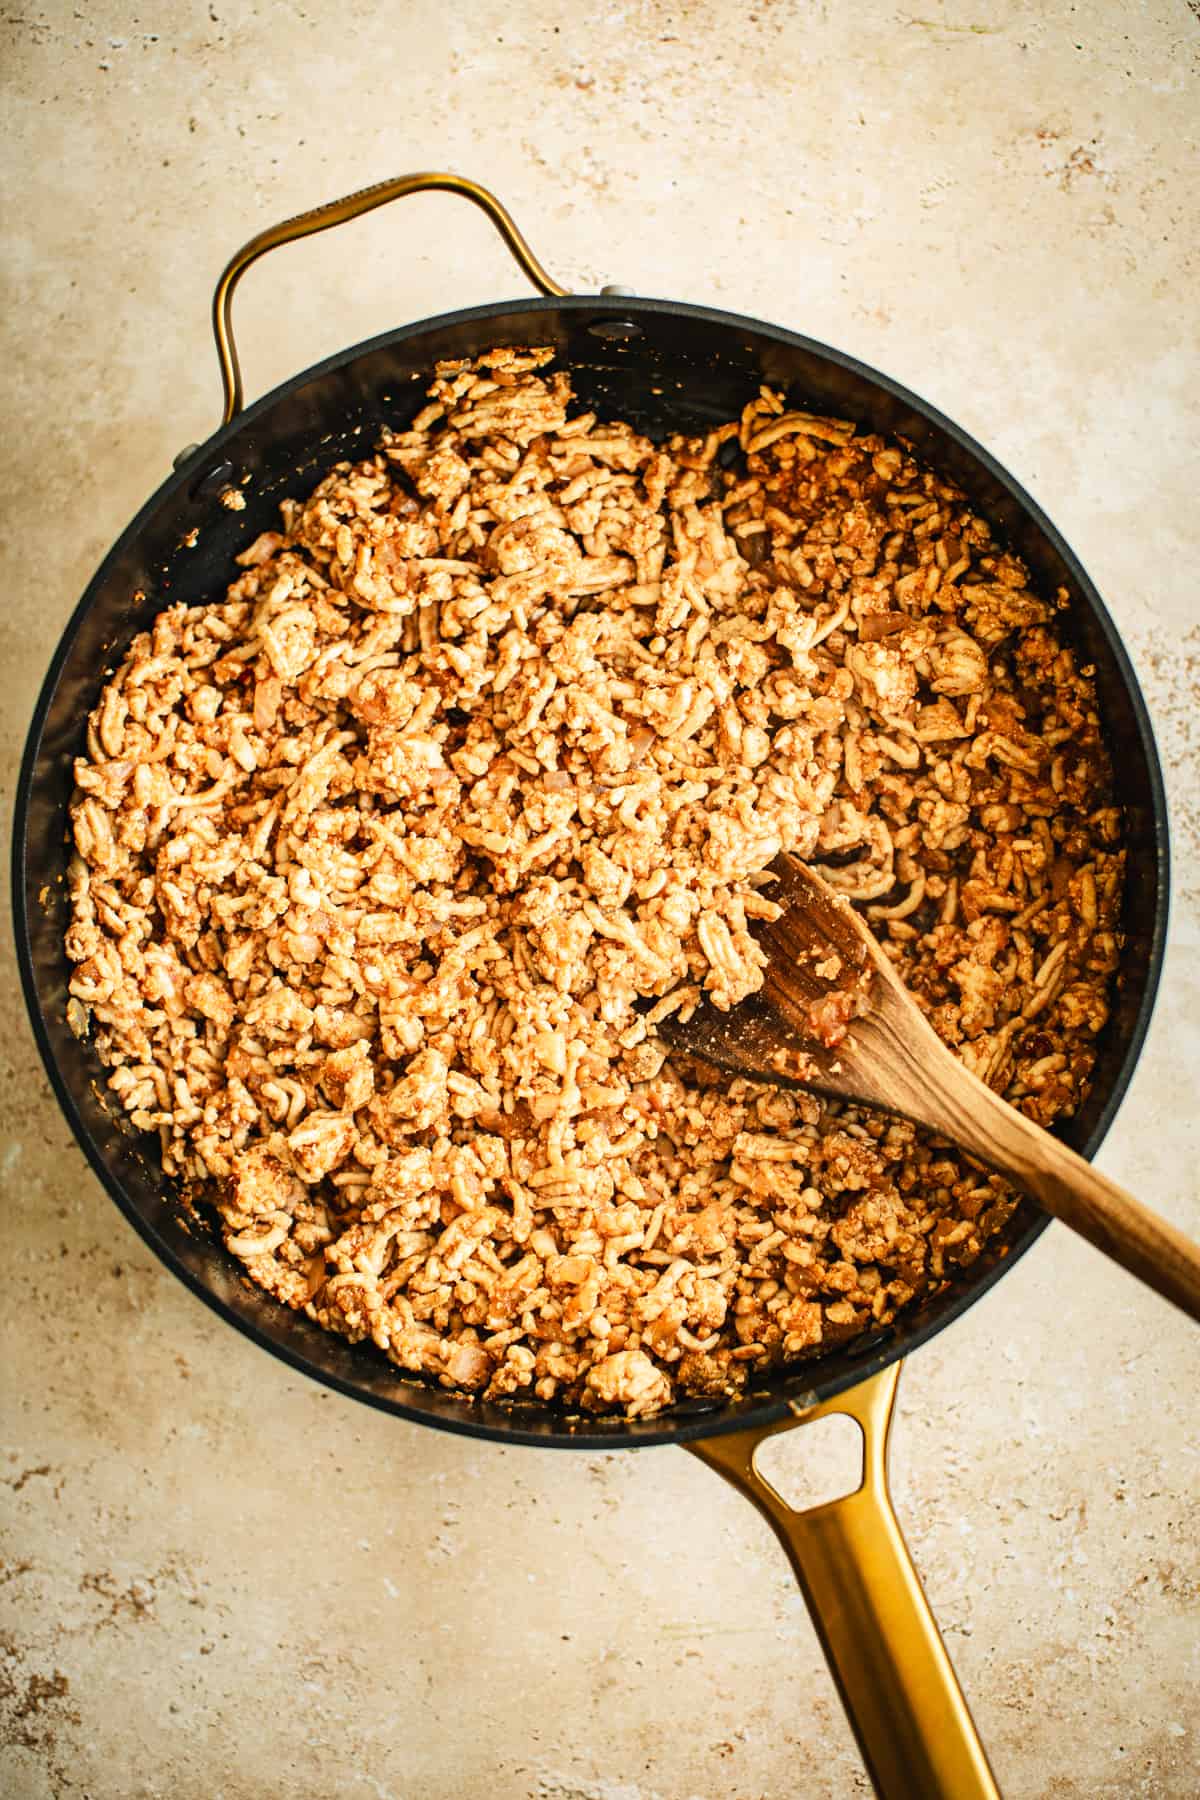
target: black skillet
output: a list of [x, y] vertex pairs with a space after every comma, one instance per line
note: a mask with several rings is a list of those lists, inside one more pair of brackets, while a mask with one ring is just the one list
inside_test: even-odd
[[[306, 494], [330, 463], [369, 452], [381, 421], [400, 426], [418, 410], [433, 363], [503, 345], [553, 344], [583, 404], [651, 435], [696, 431], [735, 416], [763, 381], [787, 392], [789, 404], [833, 413], [913, 443], [923, 460], [954, 478], [1046, 588], [1069, 590], [1073, 639], [1096, 671], [1130, 848], [1119, 989], [1089, 1097], [1062, 1135], [1086, 1157], [1097, 1151], [1126, 1090], [1145, 1037], [1162, 964], [1168, 901], [1167, 819], [1161, 775], [1147, 710], [1119, 635], [1084, 570], [1045, 515], [989, 454], [928, 403], [852, 358], [792, 332], [702, 306], [623, 295], [566, 295], [541, 269], [503, 208], [486, 190], [451, 174], [417, 174], [381, 184], [260, 233], [229, 263], [214, 297], [214, 325], [225, 388], [225, 423], [203, 446], [192, 447], [119, 538], [70, 618], [41, 691], [19, 776], [14, 833], [15, 941], [33, 1028], [55, 1093], [91, 1165], [117, 1205], [162, 1261], [227, 1321], [286, 1362], [336, 1390], [417, 1423], [507, 1443], [598, 1450], [682, 1443], [732, 1481], [768, 1518], [790, 1556], [877, 1791], [890, 1797], [995, 1795], [994, 1780], [894, 1517], [886, 1483], [887, 1436], [901, 1358], [958, 1318], [1029, 1249], [1049, 1221], [1025, 1203], [986, 1254], [944, 1291], [892, 1325], [776, 1374], [735, 1402], [688, 1402], [650, 1420], [580, 1419], [544, 1405], [479, 1404], [401, 1377], [380, 1355], [327, 1334], [244, 1283], [239, 1264], [187, 1219], [151, 1151], [103, 1101], [103, 1070], [66, 1024], [65, 871], [72, 762], [107, 669], [164, 605], [222, 594], [237, 552], [277, 521], [280, 498]], [[244, 410], [229, 307], [240, 274], [266, 250], [352, 218], [392, 199], [431, 188], [456, 192], [483, 209], [544, 299], [475, 307], [399, 328], [326, 359]], [[792, 1512], [753, 1467], [754, 1451], [767, 1436], [828, 1411], [851, 1415], [864, 1431], [864, 1478], [857, 1492], [804, 1514]], [[236, 491], [244, 510], [221, 503]]]

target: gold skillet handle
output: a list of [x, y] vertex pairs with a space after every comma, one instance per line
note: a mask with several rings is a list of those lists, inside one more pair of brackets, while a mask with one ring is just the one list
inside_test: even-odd
[[[900, 1531], [887, 1487], [887, 1443], [899, 1371], [898, 1363], [846, 1393], [791, 1420], [686, 1445], [756, 1505], [782, 1541], [800, 1585], [877, 1794], [885, 1800], [999, 1800], [999, 1793], [964, 1697]], [[843, 1413], [860, 1425], [864, 1440], [864, 1480], [854, 1493], [806, 1512], [793, 1511], [754, 1468], [755, 1453], [767, 1437], [830, 1413]]]
[[223, 424], [228, 424], [244, 405], [241, 371], [232, 326], [232, 298], [241, 276], [259, 258], [276, 247], [331, 228], [406, 195], [433, 190], [451, 192], [468, 199], [488, 216], [526, 277], [545, 296], [563, 296], [569, 291], [554, 282], [538, 262], [506, 209], [488, 190], [465, 178], [446, 172], [424, 172], [393, 178], [301, 214], [256, 234], [234, 255], [218, 280], [213, 302], [213, 327], [224, 392]]

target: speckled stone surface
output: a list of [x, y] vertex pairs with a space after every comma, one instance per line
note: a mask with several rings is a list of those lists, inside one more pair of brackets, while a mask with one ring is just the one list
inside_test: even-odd
[[[2, 709], [5, 804], [35, 693], [61, 627], [98, 558], [186, 444], [213, 429], [219, 398], [206, 321], [210, 284], [231, 248], [271, 220], [405, 168], [449, 166], [494, 185], [559, 278], [583, 290], [611, 281], [773, 318], [854, 352], [923, 392], [993, 448], [1034, 492], [1081, 554], [1127, 636], [1157, 718], [1174, 808], [1178, 881], [1171, 955], [1152, 1039], [1101, 1164], [1149, 1201], [1200, 1234], [1197, 988], [1200, 876], [1197, 416], [1197, 0], [1065, 5], [1040, 0], [620, 5], [283, 3], [38, 5], [3, 15]], [[867, 1785], [784, 1559], [751, 1509], [680, 1451], [579, 1457], [503, 1449], [392, 1422], [299, 1379], [217, 1321], [150, 1258], [84, 1167], [38, 1068], [6, 948], [2, 970], [3, 1436], [0, 1458], [0, 1790], [17, 1800], [302, 1800], [680, 1800], [864, 1794]], [[1056, 1227], [989, 1298], [909, 1364], [893, 1451], [897, 1505], [1006, 1795], [1187, 1800], [1200, 1788], [1200, 1335]], [[282, 254], [247, 280], [240, 329], [251, 392], [388, 325], [520, 289], [482, 219], [434, 196]], [[797, 1485], [822, 1472], [833, 1450], [811, 1430], [778, 1451]]]

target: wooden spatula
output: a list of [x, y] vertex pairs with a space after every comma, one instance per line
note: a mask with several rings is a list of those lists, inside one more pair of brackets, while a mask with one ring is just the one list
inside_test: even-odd
[[1006, 1102], [963, 1066], [939, 1040], [857, 912], [797, 858], [783, 855], [774, 866], [779, 878], [769, 895], [785, 910], [757, 934], [770, 959], [764, 989], [725, 1013], [703, 999], [689, 1017], [665, 1016], [656, 1029], [671, 1046], [728, 1072], [809, 1088], [823, 1095], [883, 1109], [933, 1129], [1025, 1189], [1039, 1204], [1137, 1277], [1200, 1322], [1200, 1247]]

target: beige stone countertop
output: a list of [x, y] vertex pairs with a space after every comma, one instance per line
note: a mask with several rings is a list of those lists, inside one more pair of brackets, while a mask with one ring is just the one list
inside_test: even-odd
[[[94, 566], [185, 445], [215, 428], [220, 396], [206, 319], [212, 282], [229, 252], [262, 224], [396, 172], [445, 166], [493, 185], [558, 278], [583, 291], [609, 281], [768, 318], [850, 351], [920, 391], [988, 445], [1031, 490], [1083, 558], [1126, 637], [1156, 718], [1174, 812], [1176, 882], [1171, 951], [1151, 1038], [1100, 1165], [1193, 1233], [1200, 1233], [1197, 960], [1200, 944], [1197, 247], [1198, 0], [622, 1], [584, 6], [519, 0], [282, 0], [12, 2], [3, 12], [2, 711], [5, 812], [33, 700], [60, 632]], [[3, 1429], [0, 1451], [0, 1791], [16, 1800], [307, 1800], [766, 1800], [842, 1800], [868, 1787], [785, 1559], [755, 1512], [679, 1450], [556, 1455], [445, 1436], [380, 1415], [301, 1378], [225, 1326], [151, 1258], [85, 1167], [42, 1075], [6, 948], [2, 967]], [[1200, 1790], [1200, 1333], [1056, 1226], [991, 1295], [908, 1364], [894, 1443], [896, 1505], [1009, 1800], [1188, 1800]], [[247, 279], [238, 315], [250, 393], [389, 326], [522, 289], [481, 218], [436, 195], [282, 253]], [[833, 1452], [799, 1430], [779, 1452], [798, 1488]]]

